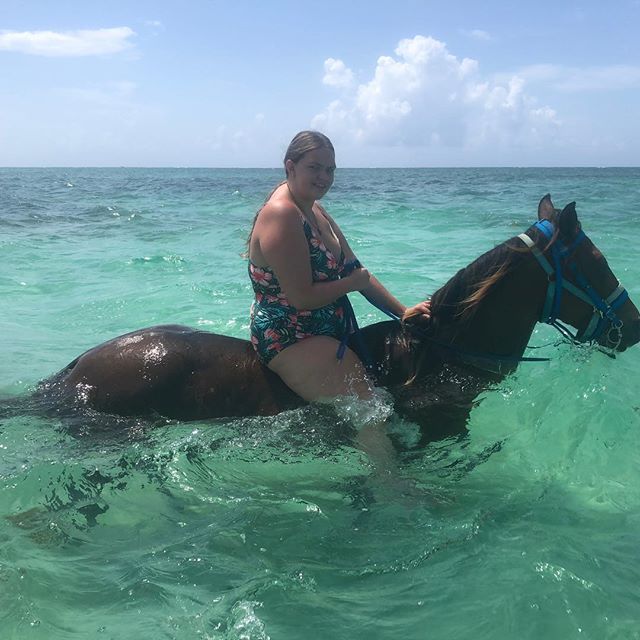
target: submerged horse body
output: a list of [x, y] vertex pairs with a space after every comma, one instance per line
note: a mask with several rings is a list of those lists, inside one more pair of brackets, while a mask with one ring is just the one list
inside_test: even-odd
[[[548, 195], [539, 202], [538, 222], [526, 232], [489, 251], [458, 273], [432, 297], [432, 320], [426, 325], [387, 321], [364, 327], [350, 345], [363, 361], [371, 363], [370, 373], [376, 384], [391, 391], [399, 413], [420, 423], [429, 422], [434, 410], [456, 412], [463, 420], [479, 391], [513, 371], [521, 359], [536, 322], [542, 320], [568, 331], [560, 321], [577, 329], [573, 340], [597, 343], [614, 351], [622, 351], [640, 341], [640, 316], [596, 247], [583, 233], [572, 202], [561, 211], [555, 209]], [[40, 386], [39, 394], [56, 404], [69, 403], [121, 415], [159, 414], [170, 418], [191, 419], [273, 414], [304, 404], [275, 374], [259, 362], [249, 341], [175, 325], [164, 325], [134, 331], [88, 350]]]

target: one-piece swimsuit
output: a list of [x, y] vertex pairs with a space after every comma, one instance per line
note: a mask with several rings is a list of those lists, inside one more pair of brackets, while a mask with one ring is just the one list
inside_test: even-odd
[[[298, 309], [289, 302], [273, 270], [267, 266], [259, 267], [249, 260], [248, 271], [255, 295], [254, 301], [251, 307], [250, 321], [251, 341], [260, 359], [265, 365], [283, 349], [309, 337], [319, 335], [326, 335], [341, 340], [347, 331], [344, 305], [338, 300], [317, 309]], [[343, 275], [345, 260], [343, 250], [337, 260], [319, 237], [315, 235], [310, 224], [301, 217], [305, 235], [308, 243], [313, 283], [337, 280]]]

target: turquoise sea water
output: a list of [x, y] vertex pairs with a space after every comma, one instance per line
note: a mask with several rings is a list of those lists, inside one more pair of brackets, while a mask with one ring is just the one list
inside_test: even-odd
[[[84, 435], [70, 432], [63, 420], [24, 413], [0, 419], [0, 638], [194, 638], [353, 639], [640, 638], [640, 401], [638, 397], [640, 346], [612, 360], [593, 350], [560, 344], [551, 329], [539, 326], [531, 340], [551, 362], [525, 366], [498, 388], [486, 391], [470, 418], [468, 439], [440, 442], [399, 457], [399, 472], [416, 486], [412, 494], [376, 478], [367, 456], [335, 435], [313, 407], [268, 418], [153, 424], [123, 419], [109, 432], [100, 429], [102, 416], [89, 414]], [[175, 322], [245, 338], [251, 294], [242, 253], [253, 215], [281, 174], [280, 170], [138, 169], [0, 169], [0, 398], [20, 397], [87, 348], [121, 333], [152, 324]], [[557, 206], [575, 200], [585, 230], [596, 243], [637, 304], [640, 300], [640, 169], [470, 169], [340, 170], [325, 201], [363, 262], [406, 304], [421, 300], [479, 254], [532, 224], [539, 198], [550, 191]], [[362, 325], [382, 318], [378, 311], [353, 298]], [[392, 415], [389, 428], [408, 438], [415, 427]]]

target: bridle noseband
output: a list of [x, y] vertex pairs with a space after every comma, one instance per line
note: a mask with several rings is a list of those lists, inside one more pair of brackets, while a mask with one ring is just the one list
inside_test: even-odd
[[[617, 315], [616, 310], [620, 308], [629, 297], [625, 288], [619, 285], [605, 300], [598, 294], [580, 271], [573, 257], [574, 252], [587, 237], [581, 229], [570, 245], [566, 245], [558, 239], [550, 247], [553, 266], [531, 238], [524, 233], [518, 236], [528, 247], [548, 277], [546, 297], [540, 321], [551, 325], [576, 344], [595, 341], [606, 332], [607, 346], [614, 350], [621, 344], [623, 323]], [[558, 319], [564, 289], [593, 308], [592, 318], [584, 330], [573, 335]], [[554, 226], [549, 220], [540, 220], [534, 226], [550, 241], [554, 234]], [[569, 270], [576, 284], [566, 279], [563, 270], [563, 266]]]

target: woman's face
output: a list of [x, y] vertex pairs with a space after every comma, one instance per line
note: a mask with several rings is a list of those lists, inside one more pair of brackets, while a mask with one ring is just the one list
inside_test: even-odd
[[289, 178], [299, 197], [310, 200], [316, 200], [322, 198], [333, 184], [335, 168], [336, 168], [334, 152], [326, 147], [306, 152], [299, 161], [295, 163], [291, 160], [287, 160], [287, 166]]

